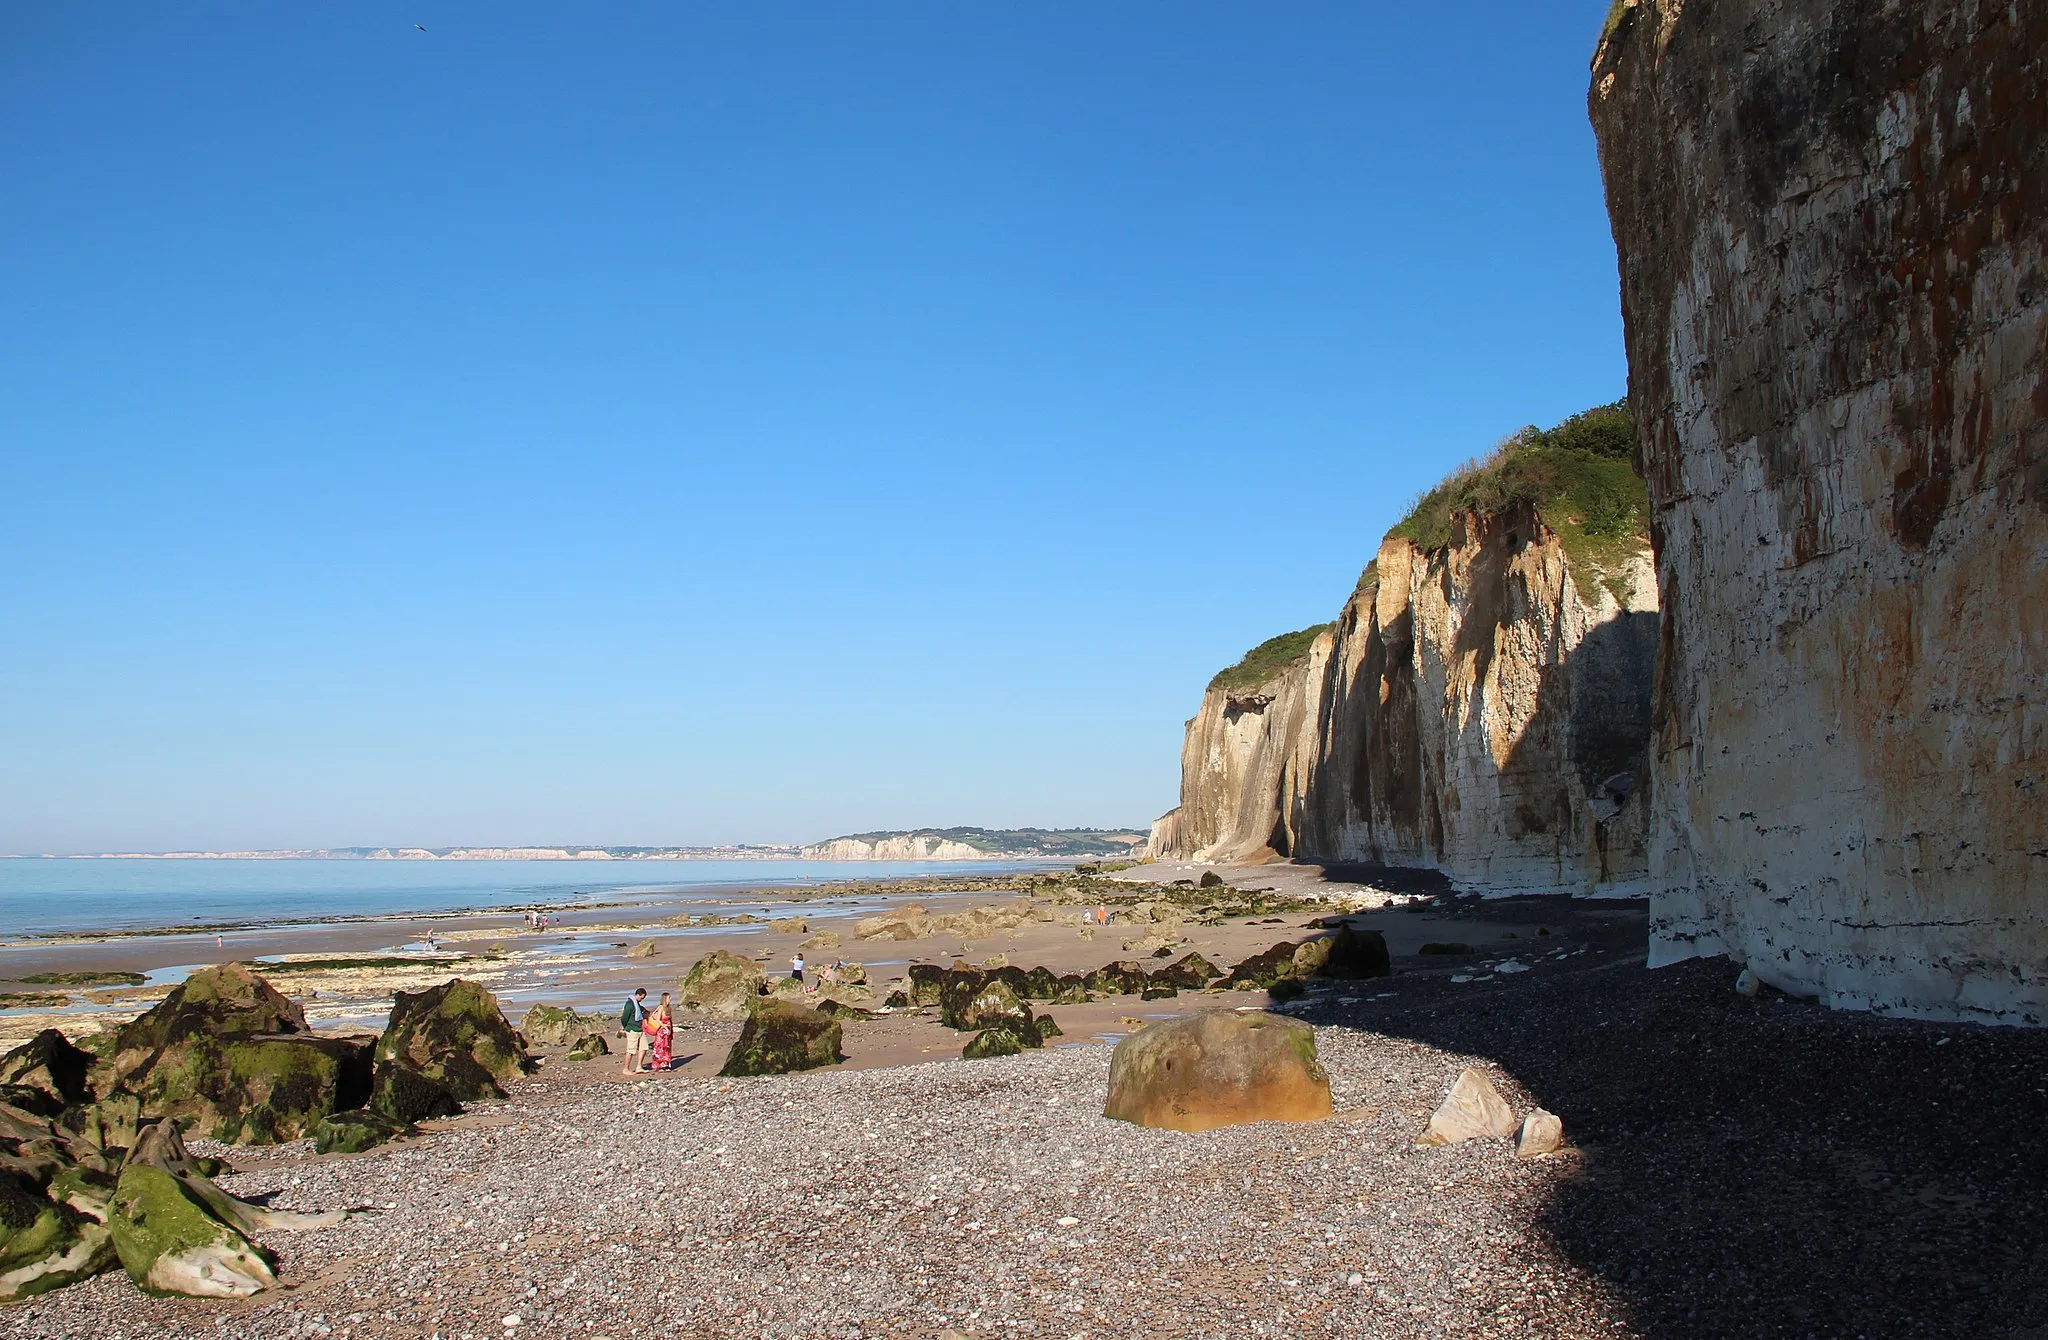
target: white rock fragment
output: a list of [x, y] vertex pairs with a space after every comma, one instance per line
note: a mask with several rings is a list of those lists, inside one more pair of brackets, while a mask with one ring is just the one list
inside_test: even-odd
[[1483, 1137], [1507, 1137], [1515, 1132], [1515, 1124], [1511, 1109], [1488, 1078], [1476, 1070], [1465, 1069], [1460, 1075], [1417, 1143], [1427, 1145], [1446, 1145]]
[[1761, 985], [1760, 981], [1754, 971], [1745, 967], [1738, 977], [1735, 986], [1736, 992], [1746, 998], [1753, 998], [1757, 996]]
[[1561, 1119], [1546, 1110], [1539, 1108], [1533, 1110], [1524, 1118], [1517, 1136], [1515, 1154], [1518, 1159], [1533, 1159], [1555, 1152], [1563, 1147], [1564, 1140]]

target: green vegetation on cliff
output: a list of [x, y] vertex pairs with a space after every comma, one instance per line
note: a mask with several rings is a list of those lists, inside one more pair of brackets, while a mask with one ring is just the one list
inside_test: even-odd
[[1431, 553], [1450, 543], [1457, 516], [1464, 514], [1494, 515], [1519, 505], [1530, 506], [1562, 540], [1577, 584], [1590, 595], [1591, 583], [1635, 553], [1648, 536], [1648, 501], [1644, 482], [1634, 463], [1636, 428], [1625, 401], [1583, 411], [1547, 431], [1529, 426], [1505, 441], [1489, 457], [1469, 463], [1420, 498], [1406, 517], [1388, 532], [1388, 538], [1405, 538]]
[[1212, 678], [1209, 688], [1228, 690], [1251, 688], [1268, 682], [1284, 670], [1306, 658], [1316, 637], [1333, 625], [1326, 623], [1272, 638], [1252, 649], [1236, 664], [1220, 672]]

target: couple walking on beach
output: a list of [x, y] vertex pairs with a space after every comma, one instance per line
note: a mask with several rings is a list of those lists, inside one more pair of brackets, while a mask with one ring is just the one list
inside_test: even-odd
[[[649, 1071], [662, 1072], [673, 1067], [673, 1037], [674, 1027], [670, 993], [664, 991], [657, 1006], [651, 1010], [646, 1005], [647, 989], [638, 987], [624, 1003], [620, 1017], [620, 1025], [625, 1034], [625, 1051], [623, 1075], [629, 1076]], [[650, 1065], [648, 1053], [652, 1053]]]

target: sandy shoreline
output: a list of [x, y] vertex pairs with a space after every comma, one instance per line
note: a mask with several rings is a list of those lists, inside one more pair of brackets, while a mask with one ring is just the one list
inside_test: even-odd
[[[1112, 912], [1108, 926], [1081, 928], [1082, 902], [1037, 897], [1024, 924], [967, 939], [859, 940], [856, 921], [914, 902], [939, 917], [983, 907], [1023, 908], [1028, 876], [1045, 872], [725, 891], [714, 900], [693, 889], [676, 900], [562, 909], [549, 932], [528, 931], [518, 913], [503, 912], [294, 925], [225, 934], [121, 936], [99, 941], [68, 939], [0, 945], [0, 993], [65, 993], [68, 1008], [0, 1010], [0, 1046], [13, 1046], [49, 1026], [75, 1036], [113, 1026], [157, 1001], [191, 969], [231, 960], [361, 958], [389, 960], [389, 966], [277, 972], [275, 985], [299, 1001], [315, 1029], [351, 1031], [380, 1028], [394, 990], [416, 990], [458, 975], [488, 986], [516, 1022], [536, 1002], [612, 1014], [634, 986], [673, 991], [696, 958], [717, 948], [759, 960], [772, 974], [786, 974], [789, 958], [802, 949], [814, 964], [839, 959], [862, 964], [878, 989], [916, 963], [985, 962], [998, 955], [1017, 965], [1077, 973], [1155, 952], [1145, 938], [1164, 928], [1130, 921], [1128, 904], [1146, 900], [1145, 865], [1095, 887]], [[1222, 968], [1280, 941], [1300, 940], [1321, 910], [1388, 905], [1390, 894], [1367, 884], [1320, 881], [1310, 869], [1252, 866], [1226, 873], [1236, 889], [1284, 889], [1305, 911], [1228, 918], [1221, 924], [1176, 926], [1174, 954], [1197, 950]], [[1395, 954], [1411, 953], [1434, 934], [1421, 919], [1384, 911], [1366, 923], [1384, 931]], [[95, 988], [38, 986], [23, 980], [43, 973], [141, 972], [147, 984]], [[1086, 1036], [1119, 1037], [1118, 1020], [1145, 1011], [1077, 1006]], [[744, 924], [677, 926], [675, 918], [706, 914], [758, 919]], [[932, 1041], [890, 1051], [895, 1061], [919, 1059]], [[1508, 928], [1476, 924], [1460, 934], [1484, 939]], [[777, 930], [770, 921], [803, 917], [803, 931]], [[1159, 867], [1162, 879], [1199, 878], [1176, 868]], [[420, 942], [431, 929], [439, 952], [429, 955]], [[628, 951], [652, 941], [649, 957], [628, 957]]]
[[[572, 1337], [914, 1337], [1567, 1336], [2036, 1335], [2048, 1312], [2035, 1286], [2048, 1234], [2037, 1171], [2048, 1163], [2043, 1034], [1876, 1020], [1766, 993], [1745, 1000], [1721, 961], [1642, 969], [1642, 904], [1450, 900], [1369, 914], [1400, 946], [1455, 938], [1487, 949], [1449, 962], [1397, 948], [1393, 978], [1322, 984], [1283, 1008], [1313, 1023], [1338, 1104], [1331, 1120], [1181, 1135], [1102, 1118], [1108, 1052], [1084, 1010], [1124, 1010], [1130, 1001], [1052, 1008], [1074, 1044], [996, 1061], [958, 1061], [959, 1035], [903, 1015], [846, 1024], [847, 1065], [797, 1075], [727, 1081], [710, 1074], [737, 1024], [691, 1023], [678, 1038], [683, 1070], [627, 1082], [608, 1058], [571, 1066], [556, 1054], [509, 1098], [362, 1155], [317, 1158], [302, 1144], [231, 1150], [230, 1190], [297, 1208], [370, 1207], [341, 1226], [279, 1241], [285, 1288], [235, 1303], [145, 1298], [111, 1275], [0, 1313], [0, 1332], [43, 1340]], [[1503, 1141], [1423, 1149], [1413, 1141], [1461, 1067], [1491, 1073], [1518, 1114], [1538, 1103], [1564, 1117], [1568, 1153], [1518, 1164]], [[1160, 1011], [1230, 1002], [1200, 994], [1141, 1004]], [[1099, 949], [1071, 934], [1061, 952]]]

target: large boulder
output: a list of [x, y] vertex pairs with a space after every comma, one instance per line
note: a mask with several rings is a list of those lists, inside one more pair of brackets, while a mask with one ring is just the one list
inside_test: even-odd
[[1323, 942], [1327, 948], [1317, 975], [1337, 979], [1364, 979], [1391, 975], [1391, 960], [1384, 937], [1380, 931], [1356, 928], [1345, 923]]
[[1165, 967], [1151, 973], [1151, 981], [1156, 985], [1163, 985], [1189, 990], [1202, 990], [1211, 981], [1224, 974], [1199, 952], [1191, 951]]
[[990, 970], [952, 969], [942, 979], [939, 1002], [941, 1022], [949, 1027], [965, 1031], [978, 1031], [1005, 1022], [1029, 1019], [1031, 1012], [1023, 1000], [1028, 984], [1027, 975], [1015, 967]]
[[459, 1101], [448, 1085], [405, 1063], [385, 1059], [377, 1064], [367, 1109], [407, 1128], [420, 1121], [459, 1115], [462, 1109]]
[[67, 1203], [52, 1199], [37, 1182], [10, 1169], [0, 1169], [0, 1302], [16, 1302], [89, 1277], [112, 1267], [115, 1261], [114, 1245], [106, 1227]]
[[312, 1137], [316, 1154], [359, 1153], [396, 1138], [413, 1133], [413, 1127], [372, 1108], [360, 1108], [323, 1118], [313, 1129]]
[[155, 1007], [118, 1029], [107, 1049], [107, 1058], [90, 1072], [86, 1081], [108, 1097], [133, 1096], [139, 1119], [175, 1117], [188, 1126], [232, 1142], [267, 1143], [304, 1136], [325, 1115], [362, 1104], [371, 1084], [369, 1047], [361, 1041], [308, 1034], [302, 1009], [243, 964], [235, 963], [197, 971]]
[[529, 1009], [519, 1025], [519, 1031], [529, 1045], [575, 1046], [583, 1039], [594, 1033], [600, 1034], [617, 1027], [616, 1015], [581, 1013], [572, 1008], [537, 1003]]
[[92, 1095], [87, 1074], [97, 1059], [93, 1054], [70, 1044], [59, 1030], [47, 1029], [0, 1057], [0, 1086], [29, 1089], [43, 1094], [61, 1108], [89, 1102]]
[[683, 979], [676, 995], [682, 1012], [711, 1018], [740, 1019], [747, 1017], [767, 986], [766, 974], [755, 962], [724, 950], [714, 950], [699, 959]]
[[1255, 1121], [1311, 1121], [1329, 1116], [1333, 1109], [1328, 1077], [1317, 1060], [1313, 1029], [1298, 1021], [1260, 1012], [1208, 1011], [1151, 1025], [1122, 1039], [1113, 1053], [1105, 1116], [1147, 1126], [1193, 1132]]
[[739, 1038], [729, 1052], [720, 1074], [729, 1077], [781, 1074], [835, 1064], [840, 1060], [841, 1026], [838, 1021], [814, 1009], [782, 1000], [762, 1003], [749, 1015]]
[[1098, 995], [1140, 995], [1151, 983], [1150, 971], [1140, 962], [1132, 960], [1109, 963], [1087, 974], [1085, 981], [1086, 991]]
[[494, 995], [476, 983], [457, 978], [419, 993], [397, 992], [389, 1022], [375, 1049], [379, 1063], [396, 1063], [441, 1084], [459, 1102], [506, 1098], [505, 1083], [533, 1069], [522, 1040], [502, 1012]]
[[120, 1262], [133, 1281], [147, 1292], [202, 1297], [243, 1297], [275, 1285], [274, 1258], [250, 1237], [263, 1228], [303, 1229], [339, 1223], [345, 1214], [307, 1215], [275, 1210], [237, 1199], [214, 1185], [184, 1148], [176, 1122], [163, 1121], [144, 1128], [124, 1164], [110, 1200], [108, 1225]]
[[1233, 969], [1226, 985], [1238, 989], [1268, 989], [1281, 979], [1297, 977], [1296, 952], [1299, 946], [1290, 942], [1284, 942], [1243, 960]]
[[947, 971], [934, 964], [911, 964], [907, 971], [908, 995], [911, 1004], [920, 1007], [933, 1006], [941, 1003], [941, 994]]

